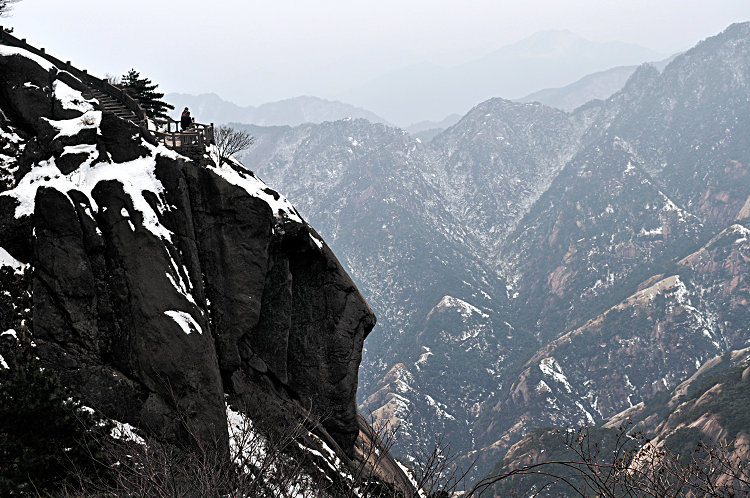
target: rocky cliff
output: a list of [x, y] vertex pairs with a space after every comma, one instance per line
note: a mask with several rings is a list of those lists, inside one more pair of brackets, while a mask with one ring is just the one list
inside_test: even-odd
[[[322, 458], [353, 466], [360, 427], [355, 400], [363, 342], [375, 324], [374, 314], [330, 249], [284, 198], [232, 159], [217, 160], [211, 151], [188, 159], [158, 144], [149, 133], [130, 122], [103, 111], [85, 82], [39, 55], [23, 49], [0, 44], [0, 292], [3, 296], [0, 323], [5, 336], [29, 336], [43, 365], [55, 371], [84, 404], [117, 421], [130, 424], [167, 441], [184, 442], [189, 436], [227, 448], [229, 405], [251, 418], [316, 420], [304, 441]], [[397, 469], [390, 477], [405, 480]]]

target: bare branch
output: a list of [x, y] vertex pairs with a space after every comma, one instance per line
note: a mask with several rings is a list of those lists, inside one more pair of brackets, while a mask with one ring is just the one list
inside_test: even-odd
[[249, 148], [254, 143], [255, 138], [246, 131], [233, 128], [229, 126], [222, 125], [216, 128], [214, 132], [214, 138], [217, 156], [216, 159], [217, 166], [221, 166], [223, 160]]

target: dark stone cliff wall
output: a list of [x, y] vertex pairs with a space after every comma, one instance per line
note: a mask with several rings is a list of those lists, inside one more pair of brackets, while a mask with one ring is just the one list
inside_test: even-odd
[[[185, 440], [185, 423], [200, 439], [226, 441], [225, 395], [253, 412], [284, 413], [309, 410], [322, 419], [325, 430], [346, 455], [353, 455], [358, 426], [355, 397], [363, 341], [376, 322], [373, 313], [333, 254], [309, 226], [293, 217], [278, 215], [262, 198], [227, 180], [207, 157], [188, 160], [152, 146], [135, 125], [104, 114], [98, 126], [84, 127], [71, 136], [61, 136], [52, 120], [84, 118], [83, 113], [70, 110], [54, 96], [54, 84], [60, 80], [86, 96], [86, 87], [66, 73], [46, 69], [18, 55], [0, 56], [0, 105], [7, 120], [0, 119], [0, 125], [25, 139], [24, 151], [14, 160], [13, 178], [2, 188], [8, 194], [40, 163], [52, 160], [67, 183], [77, 174], [100, 163], [121, 168], [124, 179], [107, 178], [72, 189], [49, 182], [36, 187], [33, 214], [16, 216], [20, 201], [13, 195], [0, 194], [0, 245], [18, 261], [29, 264], [32, 275], [33, 335], [40, 357], [90, 405], [113, 417], [177, 441]], [[142, 161], [153, 161], [153, 189], [127, 187], [128, 167], [137, 175]], [[3, 330], [14, 327], [14, 314], [3, 312]], [[145, 220], [144, 199], [159, 220]], [[235, 165], [234, 176], [254, 179]], [[168, 230], [169, 236], [154, 234], [153, 225]], [[84, 145], [94, 146], [86, 153], [77, 152]]]

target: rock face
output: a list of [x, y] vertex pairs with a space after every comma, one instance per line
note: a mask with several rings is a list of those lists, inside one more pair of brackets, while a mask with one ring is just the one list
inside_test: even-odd
[[374, 314], [327, 245], [285, 199], [231, 159], [217, 165], [209, 155], [189, 159], [155, 144], [137, 126], [103, 112], [81, 81], [24, 49], [0, 45], [0, 254], [2, 303], [0, 330], [30, 332], [40, 358], [89, 405], [118, 421], [130, 423], [170, 441], [186, 441], [186, 429], [203, 441], [227, 444], [227, 403], [243, 406], [249, 415], [291, 417], [308, 411], [324, 422], [313, 430], [345, 461], [354, 456], [359, 423], [355, 399], [363, 342], [375, 323]]

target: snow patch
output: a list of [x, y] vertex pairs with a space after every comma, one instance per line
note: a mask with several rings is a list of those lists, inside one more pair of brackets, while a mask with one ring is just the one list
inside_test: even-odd
[[77, 154], [86, 154], [93, 155], [97, 150], [96, 145], [86, 144], [79, 144], [81, 145], [66, 146], [64, 147], [62, 155]]
[[42, 119], [46, 121], [58, 131], [58, 133], [55, 137], [55, 139], [62, 137], [74, 136], [86, 129], [98, 129], [101, 123], [102, 117], [102, 111], [91, 110], [84, 113], [82, 116], [66, 120], [53, 120], [43, 117]]
[[419, 486], [414, 476], [410, 470], [403, 464], [399, 460], [394, 458], [394, 460], [398, 466], [408, 478], [411, 484], [417, 491], [419, 498], [427, 498], [427, 496], [423, 490]]
[[539, 365], [541, 372], [545, 375], [550, 377], [557, 382], [563, 385], [567, 392], [571, 394], [572, 389], [560, 366], [553, 357], [549, 357], [542, 360]]
[[8, 335], [13, 337], [17, 340], [18, 340], [17, 333], [14, 329], [8, 329], [0, 334], [0, 337]]
[[134, 442], [142, 446], [146, 446], [145, 440], [137, 434], [135, 432], [133, 426], [127, 423], [122, 423], [116, 420], [112, 420], [114, 426], [109, 434], [116, 439]]
[[63, 109], [74, 110], [84, 113], [95, 110], [90, 102], [86, 100], [80, 92], [72, 88], [63, 82], [58, 80], [56, 80], [53, 87], [54, 89], [55, 98], [61, 103]]
[[182, 329], [186, 335], [190, 335], [193, 330], [197, 331], [200, 334], [202, 334], [202, 329], [191, 315], [187, 313], [182, 311], [172, 310], [168, 310], [163, 313], [173, 319]]
[[311, 239], [320, 250], [324, 249], [323, 248], [323, 244], [322, 240], [318, 238], [311, 233], [309, 234]]
[[13, 47], [4, 45], [0, 45], [0, 56], [13, 56], [17, 55], [28, 59], [36, 63], [46, 71], [52, 70], [55, 66], [45, 59], [24, 49], [17, 47]]
[[477, 314], [484, 318], [489, 318], [488, 314], [484, 313], [478, 308], [460, 299], [450, 296], [444, 296], [438, 305], [438, 307], [455, 308], [459, 311], [463, 318], [469, 318], [472, 314]]
[[641, 230], [639, 234], [641, 236], [648, 236], [663, 235], [663, 227], [660, 226], [652, 230], [648, 230], [642, 229]]
[[[54, 158], [42, 162], [35, 166], [21, 179], [16, 187], [0, 194], [0, 195], [12, 197], [19, 201], [15, 214], [17, 219], [34, 213], [36, 191], [41, 187], [53, 188], [64, 193], [74, 190], [80, 191], [86, 195], [94, 209], [98, 209], [91, 193], [95, 186], [102, 181], [115, 180], [122, 184], [124, 191], [131, 198], [134, 208], [142, 214], [144, 228], [158, 237], [171, 241], [172, 233], [160, 223], [157, 215], [143, 195], [143, 191], [150, 191], [160, 198], [164, 188], [155, 175], [156, 160], [154, 156], [146, 156], [124, 163], [99, 163], [92, 165], [93, 158], [91, 158], [76, 170], [67, 175], [62, 174], [56, 165]], [[162, 212], [168, 208], [162, 203], [160, 207]], [[161, 152], [161, 148], [152, 150]]]
[[[269, 205], [275, 217], [280, 218], [284, 218], [301, 223], [303, 223], [293, 206], [282, 195], [269, 193], [270, 190], [266, 184], [252, 174], [238, 171], [223, 160], [221, 166], [210, 165], [206, 167], [232, 184], [240, 187], [247, 191], [250, 195], [261, 199]], [[209, 146], [212, 157], [216, 156], [215, 146]], [[242, 167], [240, 163], [235, 162], [236, 167]]]
[[267, 455], [267, 448], [268, 444], [265, 438], [255, 430], [251, 419], [245, 415], [235, 411], [226, 403], [226, 413], [230, 452], [230, 456], [234, 462], [242, 467], [247, 467], [248, 464], [258, 468]]
[[30, 266], [21, 262], [12, 257], [4, 248], [0, 247], [0, 267], [10, 267], [14, 269], [16, 274], [22, 274]]

